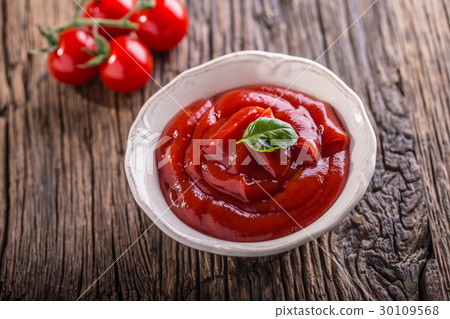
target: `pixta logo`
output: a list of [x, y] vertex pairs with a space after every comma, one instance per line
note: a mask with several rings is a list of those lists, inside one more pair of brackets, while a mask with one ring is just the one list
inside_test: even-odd
[[[161, 137], [161, 133], [148, 129], [142, 129], [128, 139], [128, 145], [132, 145], [130, 156], [129, 167], [139, 172], [154, 176], [154, 172], [170, 162], [170, 149], [171, 145], [165, 145], [174, 140], [174, 137], [168, 136]], [[230, 139], [226, 140], [220, 139], [192, 139], [192, 156], [191, 160], [193, 165], [200, 165], [206, 161], [214, 161], [224, 163], [228, 165], [236, 165], [238, 157], [236, 140]], [[320, 158], [320, 152], [312, 155], [310, 149], [305, 142], [302, 147], [296, 150], [294, 159], [291, 150], [285, 149], [280, 150], [277, 154], [280, 165], [301, 165], [305, 163], [317, 162]], [[248, 152], [244, 159], [240, 159], [239, 165], [244, 166], [248, 165], [253, 162], [259, 165], [265, 166], [269, 165], [263, 152], [260, 152], [253, 149], [246, 143], [242, 143]], [[159, 162], [156, 163], [155, 150], [164, 145], [167, 147], [165, 151], [166, 153]], [[292, 161], [289, 161], [289, 156]]]
[[128, 139], [128, 145], [132, 145], [131, 152], [130, 153], [132, 157], [128, 163], [129, 167], [141, 173], [152, 175], [155, 173], [155, 168], [158, 169], [169, 162], [167, 157], [158, 163], [155, 163], [155, 150], [157, 149], [172, 139], [172, 137], [167, 136], [161, 137], [161, 133], [145, 128], [146, 129], [137, 130], [136, 134], [135, 134]]

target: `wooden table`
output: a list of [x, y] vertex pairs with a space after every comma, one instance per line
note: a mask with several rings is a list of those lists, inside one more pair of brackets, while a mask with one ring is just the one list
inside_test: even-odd
[[53, 299], [74, 300], [84, 293], [82, 300], [136, 299], [153, 300], [181, 299], [250, 300], [294, 299], [299, 300], [385, 300], [450, 299], [450, 201], [448, 180], [450, 153], [450, 0], [381, 0], [368, 9], [374, 0], [307, 0], [185, 1], [190, 17], [189, 35], [178, 48], [167, 54], [155, 54], [154, 80], [163, 86], [182, 71], [229, 52], [251, 49], [279, 52], [316, 59], [344, 79], [362, 97], [376, 132], [378, 143], [376, 171], [367, 193], [350, 215], [337, 228], [311, 243], [283, 254], [264, 258], [233, 258], [214, 255], [187, 248], [152, 227], [112, 267], [107, 268], [152, 224], [133, 199], [124, 174], [123, 161], [128, 131], [140, 107], [159, 87], [154, 82], [133, 95], [118, 95], [104, 88], [99, 81], [77, 88], [59, 84], [48, 75], [44, 56], [30, 56], [27, 50], [44, 46], [35, 24], [55, 25], [67, 21], [76, 6], [71, 0], [1, 0], [0, 49], [0, 299], [5, 300]]

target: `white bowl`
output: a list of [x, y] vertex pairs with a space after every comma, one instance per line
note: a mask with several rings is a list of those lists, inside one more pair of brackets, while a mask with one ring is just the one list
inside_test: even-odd
[[[361, 100], [346, 84], [333, 73], [322, 65], [308, 59], [285, 55], [258, 51], [242, 51], [223, 56], [183, 72], [145, 102], [130, 130], [125, 160], [125, 170], [133, 194], [138, 204], [161, 230], [170, 237], [185, 245], [201, 250], [222, 255], [237, 256], [261, 256], [277, 254], [291, 249], [314, 239], [331, 230], [352, 210], [362, 197], [374, 172], [376, 152], [376, 137]], [[161, 132], [169, 120], [180, 111], [180, 106], [186, 106], [199, 99], [211, 97], [221, 92], [240, 87], [260, 84], [266, 84], [288, 88], [308, 94], [329, 103], [334, 107], [351, 138], [350, 153], [350, 169], [347, 182], [340, 196], [326, 213], [306, 228], [285, 237], [261, 242], [234, 242], [217, 239], [203, 234], [189, 227], [176, 217], [167, 204], [160, 189], [154, 155], [155, 132]]]

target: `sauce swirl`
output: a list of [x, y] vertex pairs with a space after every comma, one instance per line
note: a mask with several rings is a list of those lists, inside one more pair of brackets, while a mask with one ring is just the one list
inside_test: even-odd
[[[349, 168], [349, 148], [350, 140], [333, 109], [330, 105], [299, 92], [278, 87], [264, 85], [241, 88], [219, 94], [211, 98], [197, 101], [178, 113], [166, 126], [160, 138], [169, 137], [156, 151], [156, 161], [162, 164], [158, 171], [161, 190], [168, 204], [179, 219], [189, 226], [204, 234], [227, 241], [248, 242], [263, 241], [282, 237], [293, 233], [309, 225], [325, 213], [338, 198], [347, 180]], [[269, 152], [256, 152], [244, 143], [236, 144], [242, 137], [248, 125], [261, 116], [273, 117], [291, 124], [300, 138], [294, 146]]]

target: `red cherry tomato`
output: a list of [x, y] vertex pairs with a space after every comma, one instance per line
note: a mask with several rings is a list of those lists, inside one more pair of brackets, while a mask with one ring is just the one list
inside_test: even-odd
[[[136, 4], [136, 0], [101, 0], [99, 1], [90, 1], [86, 4], [84, 13], [84, 17], [88, 18], [91, 17], [95, 18], [112, 19], [120, 19], [124, 17]], [[99, 34], [103, 35], [108, 41], [113, 37], [129, 34], [133, 30], [114, 27], [99, 27]]]
[[94, 38], [90, 33], [80, 29], [67, 29], [59, 35], [59, 44], [56, 50], [52, 52], [48, 55], [48, 67], [52, 75], [61, 82], [73, 85], [78, 85], [86, 83], [92, 80], [98, 73], [98, 67], [83, 67], [82, 65], [92, 58], [93, 56], [81, 49], [86, 48], [93, 51], [95, 50], [95, 42]]
[[133, 14], [130, 20], [139, 24], [139, 27], [136, 31], [140, 39], [151, 49], [159, 51], [167, 51], [175, 47], [183, 38], [186, 35], [188, 27], [188, 16], [185, 7], [177, 0], [157, 0], [154, 9], [139, 11]]
[[147, 47], [140, 41], [127, 36], [121, 36], [114, 39], [109, 42], [111, 50], [110, 55], [106, 61], [100, 67], [100, 76], [103, 83], [112, 90], [123, 93], [129, 93], [137, 90], [143, 87], [149, 80], [153, 67], [153, 59], [151, 54]]

